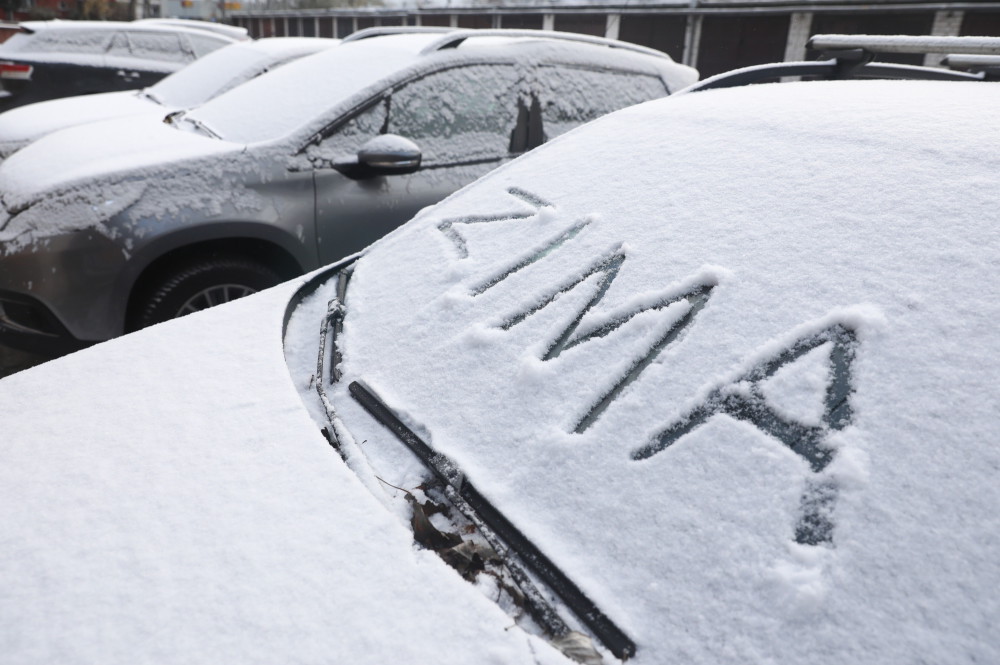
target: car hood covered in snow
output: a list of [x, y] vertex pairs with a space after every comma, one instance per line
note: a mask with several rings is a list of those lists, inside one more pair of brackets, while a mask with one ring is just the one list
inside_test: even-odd
[[98, 120], [141, 114], [166, 114], [166, 110], [156, 102], [135, 91], [124, 91], [90, 95], [85, 95], [43, 102], [13, 109], [0, 115], [0, 157], [5, 157], [28, 142], [59, 129]]
[[27, 663], [317, 663], [468, 662], [470, 652], [482, 663], [557, 663], [563, 659], [542, 641], [509, 627], [511, 619], [428, 552], [414, 549], [410, 535], [372, 497], [332, 451], [305, 412], [288, 376], [281, 349], [281, 318], [293, 284], [193, 317], [171, 322], [0, 380], [4, 419], [0, 469], [0, 640], [5, 661]]
[[239, 146], [191, 132], [179, 130], [152, 117], [140, 116], [131, 118], [105, 121], [65, 129], [47, 136], [18, 152], [0, 166], [0, 190], [7, 211], [20, 208], [48, 195], [64, 193], [70, 189], [110, 179], [117, 181], [144, 176], [143, 170], [177, 162], [242, 150], [244, 146]]
[[[387, 495], [424, 486], [430, 474], [359, 403], [351, 383], [368, 388], [483, 495], [564, 571], [636, 645], [636, 663], [998, 661], [1000, 648], [993, 629], [1000, 617], [1000, 516], [998, 383], [1000, 355], [995, 188], [1000, 131], [991, 120], [1000, 92], [993, 84], [858, 82], [773, 85], [687, 95], [633, 107], [579, 129], [479, 181], [381, 241], [359, 261], [347, 286], [343, 333], [336, 336], [343, 377], [328, 389], [348, 461], [384, 481]], [[320, 297], [320, 319], [333, 292], [328, 288]]]

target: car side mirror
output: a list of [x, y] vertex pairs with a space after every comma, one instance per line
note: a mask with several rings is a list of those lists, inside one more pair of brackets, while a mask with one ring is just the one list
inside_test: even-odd
[[338, 163], [334, 167], [343, 174], [355, 179], [369, 178], [377, 176], [400, 175], [413, 173], [420, 169], [422, 154], [419, 146], [409, 139], [393, 134], [385, 134], [370, 139], [358, 151], [356, 161], [349, 163]]

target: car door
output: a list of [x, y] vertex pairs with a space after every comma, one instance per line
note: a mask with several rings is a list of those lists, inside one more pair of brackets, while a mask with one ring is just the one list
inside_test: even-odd
[[[519, 71], [510, 64], [470, 64], [441, 69], [398, 84], [341, 123], [329, 136], [305, 151], [314, 165], [318, 254], [321, 262], [331, 262], [366, 246], [411, 217], [422, 208], [440, 200], [511, 158], [518, 150], [512, 143], [518, 121], [519, 103], [524, 106]], [[415, 142], [423, 152], [420, 170], [411, 174], [351, 178], [336, 169], [335, 164], [354, 162], [358, 149], [379, 134], [395, 134]]]

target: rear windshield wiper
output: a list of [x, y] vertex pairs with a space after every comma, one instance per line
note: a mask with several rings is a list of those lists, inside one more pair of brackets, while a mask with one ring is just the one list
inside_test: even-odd
[[[544, 582], [581, 621], [586, 624], [601, 643], [618, 658], [623, 660], [635, 654], [636, 647], [633, 641], [619, 628], [543, 553], [529, 540], [467, 480], [459, 467], [450, 459], [434, 450], [401, 421], [383, 401], [361, 383], [354, 381], [348, 385], [350, 394], [365, 410], [390, 431], [419, 458], [426, 467], [444, 484], [446, 494], [461, 512], [471, 512], [466, 516], [487, 528], [481, 530], [489, 542], [494, 534], [500, 540], [490, 543], [502, 557], [505, 546], [512, 550], [528, 569]], [[551, 609], [546, 607], [536, 619], [557, 637], [570, 631]], [[515, 566], [512, 571], [517, 578], [517, 570]]]
[[[523, 596], [524, 606], [535, 621], [554, 638], [553, 645], [562, 650], [578, 638], [588, 639], [571, 630], [516, 561], [520, 561], [535, 577], [545, 583], [611, 653], [623, 660], [635, 654], [636, 647], [633, 641], [619, 628], [544, 554], [531, 542], [465, 478], [460, 468], [450, 459], [434, 450], [401, 421], [391, 409], [370, 389], [357, 380], [348, 385], [348, 391], [361, 406], [410, 450], [442, 485], [444, 496], [474, 526], [501, 560]], [[329, 301], [321, 325], [314, 388], [326, 413], [328, 425], [321, 430], [333, 448], [348, 462], [347, 456], [333, 425], [336, 415], [325, 387], [340, 381], [342, 355], [338, 343], [343, 333], [347, 291], [354, 267], [347, 265], [337, 271], [335, 295]], [[329, 280], [328, 273], [302, 290], [299, 302]], [[291, 315], [290, 310], [286, 315], [285, 327]]]

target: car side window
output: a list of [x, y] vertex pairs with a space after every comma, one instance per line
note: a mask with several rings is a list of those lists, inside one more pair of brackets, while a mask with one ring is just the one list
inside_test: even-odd
[[619, 70], [601, 69], [559, 64], [555, 65], [543, 65], [538, 68], [540, 90], [542, 123], [547, 141], [600, 116], [625, 107], [667, 95], [668, 91], [662, 79], [654, 75]]
[[145, 59], [172, 62], [184, 62], [194, 58], [183, 48], [176, 34], [148, 32], [129, 32], [128, 38], [133, 56]]
[[194, 51], [195, 57], [201, 57], [225, 45], [227, 43], [210, 36], [197, 35], [189, 33], [186, 37]]
[[517, 73], [513, 65], [491, 64], [456, 67], [432, 73], [403, 85], [391, 94], [387, 132], [400, 135], [412, 140], [422, 149], [424, 167], [443, 166], [500, 159], [508, 156], [511, 136], [517, 121], [519, 90]]
[[115, 33], [107, 49], [107, 54], [110, 56], [131, 57], [131, 52], [129, 42], [127, 36], [123, 33], [119, 32]]
[[336, 127], [328, 136], [318, 143], [307, 146], [304, 152], [314, 167], [320, 168], [327, 167], [331, 164], [350, 163], [354, 161], [359, 150], [368, 140], [385, 132], [388, 104], [387, 98], [381, 98], [371, 102], [362, 109], [354, 113]]

